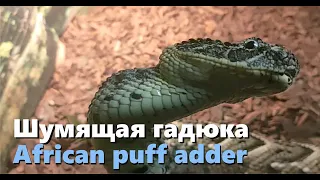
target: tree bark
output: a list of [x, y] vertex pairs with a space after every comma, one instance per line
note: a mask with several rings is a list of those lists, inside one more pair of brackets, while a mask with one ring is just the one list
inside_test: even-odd
[[0, 174], [8, 172], [7, 165], [11, 150], [16, 144], [16, 140], [13, 135], [14, 133], [13, 120], [30, 118], [34, 113], [35, 109], [46, 89], [55, 69], [56, 54], [58, 49], [59, 37], [63, 32], [67, 24], [80, 8], [73, 8], [73, 6], [62, 6], [58, 7], [42, 6], [24, 6], [5, 6], [0, 8], [0, 24], [1, 28], [0, 35]]

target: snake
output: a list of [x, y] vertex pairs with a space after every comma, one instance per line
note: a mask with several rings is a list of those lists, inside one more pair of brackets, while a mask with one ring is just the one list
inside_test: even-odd
[[[190, 39], [165, 47], [160, 55], [158, 64], [152, 67], [120, 70], [109, 77], [103, 82], [94, 96], [88, 108], [87, 120], [89, 124], [125, 124], [129, 126], [136, 124], [144, 124], [148, 132], [151, 132], [154, 124], [167, 124], [208, 108], [216, 106], [222, 103], [237, 103], [251, 97], [262, 97], [280, 93], [286, 90], [293, 84], [300, 70], [298, 58], [292, 52], [282, 45], [268, 43], [257, 37], [252, 37], [236, 42], [224, 42], [207, 38]], [[151, 171], [155, 173], [164, 173], [168, 168], [167, 166], [125, 163], [119, 170], [113, 170], [113, 150], [135, 150], [146, 149], [148, 145], [159, 141], [147, 132], [146, 138], [142, 139], [117, 139], [115, 143], [106, 138], [92, 138], [92, 143], [95, 149], [103, 150], [105, 157], [105, 162], [104, 166], [108, 173], [147, 173]]]

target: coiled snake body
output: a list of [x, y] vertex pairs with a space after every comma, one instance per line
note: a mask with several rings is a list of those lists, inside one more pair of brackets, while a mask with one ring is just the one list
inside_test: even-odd
[[[88, 120], [89, 124], [119, 124], [123, 123], [128, 125], [137, 124], [145, 124], [149, 131], [155, 124], [165, 124], [221, 103], [235, 103], [254, 96], [266, 96], [285, 91], [291, 84], [299, 72], [299, 64], [297, 58], [289, 51], [282, 46], [269, 44], [258, 38], [249, 38], [237, 43], [222, 42], [218, 40], [204, 39], [192, 39], [166, 47], [160, 56], [160, 61], [156, 67], [124, 70], [114, 74], [105, 81], [99, 89], [89, 107]], [[122, 166], [119, 171], [112, 170], [113, 162], [112, 155], [113, 150], [147, 149], [148, 144], [156, 142], [152, 135], [148, 135], [146, 139], [117, 139], [116, 143], [110, 143], [109, 139], [92, 139], [95, 149], [102, 149], [105, 153], [105, 168], [111, 173], [127, 173], [143, 167], [145, 165], [133, 165], [129, 163]]]

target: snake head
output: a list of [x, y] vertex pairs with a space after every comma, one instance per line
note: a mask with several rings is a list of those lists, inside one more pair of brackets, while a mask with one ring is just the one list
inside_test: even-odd
[[[288, 77], [286, 81], [288, 85], [291, 85], [293, 81], [298, 74], [300, 70], [299, 62], [295, 55], [290, 51], [285, 48], [284, 46], [276, 44], [269, 44], [263, 41], [259, 38], [253, 37], [247, 39], [243, 41], [238, 44], [240, 51], [236, 53], [230, 50], [227, 56], [231, 59], [235, 60], [237, 57], [237, 53], [245, 62], [247, 67], [250, 68], [259, 70], [282, 76], [283, 74]], [[251, 52], [252, 55], [244, 56], [247, 54], [246, 51]]]
[[[293, 84], [294, 80], [298, 74], [300, 69], [298, 60], [294, 54], [283, 46], [275, 44], [270, 44], [256, 37], [252, 37], [236, 43], [224, 42], [219, 40], [205, 39], [191, 39], [168, 47], [159, 58], [169, 64], [179, 64], [176, 68], [172, 67], [172, 71], [176, 71], [184, 82], [210, 91], [228, 91], [237, 96], [246, 91], [249, 96], [261, 96], [279, 93], [285, 90]], [[189, 70], [184, 70], [180, 67], [188, 67]]]

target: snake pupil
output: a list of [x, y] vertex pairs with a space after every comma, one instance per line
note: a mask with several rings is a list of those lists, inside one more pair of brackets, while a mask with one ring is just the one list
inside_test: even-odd
[[252, 49], [256, 47], [256, 43], [255, 45], [256, 42], [254, 41], [250, 41], [245, 44], [245, 48], [250, 49]]

